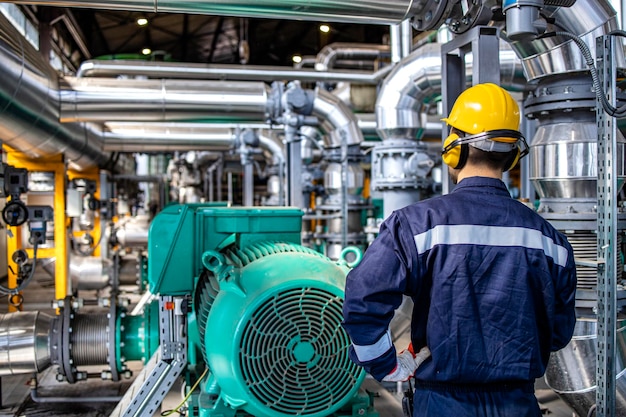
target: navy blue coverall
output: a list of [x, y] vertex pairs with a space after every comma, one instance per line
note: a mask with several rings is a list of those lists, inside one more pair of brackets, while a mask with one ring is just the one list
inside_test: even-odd
[[534, 380], [544, 374], [550, 353], [564, 347], [571, 338], [576, 320], [575, 307], [576, 275], [572, 248], [565, 237], [531, 209], [511, 197], [503, 182], [494, 178], [472, 177], [461, 180], [450, 194], [422, 201], [393, 212], [381, 225], [379, 236], [367, 250], [360, 264], [348, 274], [345, 295], [343, 324], [353, 343], [350, 349], [350, 357], [379, 381], [395, 368], [396, 352], [391, 340], [389, 324], [404, 295], [410, 296], [414, 304], [411, 327], [411, 342], [416, 352], [427, 345], [433, 355], [416, 370], [415, 377], [414, 416], [451, 416], [455, 417], [498, 416], [520, 417], [541, 415], [534, 393]]

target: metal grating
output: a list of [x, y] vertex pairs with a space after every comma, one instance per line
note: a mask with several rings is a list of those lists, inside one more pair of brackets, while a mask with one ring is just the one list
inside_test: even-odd
[[[575, 258], [580, 260], [597, 261], [597, 233], [594, 231], [585, 230], [566, 234], [568, 240], [572, 246]], [[592, 267], [579, 265], [576, 267], [577, 275], [577, 286], [579, 289], [596, 290], [597, 282], [597, 269]], [[618, 257], [618, 271], [623, 271], [623, 263], [622, 259]], [[618, 234], [617, 243], [617, 247], [621, 247], [621, 235]], [[621, 273], [617, 281], [622, 281]]]
[[290, 415], [310, 415], [322, 412], [345, 398], [352, 390], [361, 371], [348, 357], [349, 338], [341, 327], [342, 315], [342, 299], [326, 291], [315, 288], [295, 288], [278, 293], [268, 299], [259, 307], [246, 325], [240, 345], [240, 363], [243, 376], [248, 383], [251, 394], [261, 403], [274, 412]]

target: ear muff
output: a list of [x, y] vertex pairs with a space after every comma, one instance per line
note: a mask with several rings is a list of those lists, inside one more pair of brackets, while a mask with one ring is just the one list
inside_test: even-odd
[[521, 155], [521, 151], [519, 147], [517, 147], [516, 152], [512, 152], [512, 156], [506, 161], [504, 170], [502, 171], [504, 172], [508, 171], [514, 168], [517, 164], [519, 160]]
[[[443, 162], [449, 166], [456, 169], [461, 169], [465, 164], [469, 155], [469, 149], [468, 144], [486, 140], [491, 140], [494, 142], [506, 142], [501, 140], [495, 140], [498, 138], [512, 138], [517, 140], [516, 152], [512, 153], [504, 164], [505, 167], [504, 172], [513, 168], [521, 158], [527, 155], [529, 151], [529, 147], [523, 135], [518, 131], [503, 129], [499, 129], [461, 137], [456, 133], [451, 133], [444, 142], [442, 153]], [[480, 149], [490, 152], [494, 150], [493, 145], [487, 149], [477, 146]], [[501, 151], [495, 150], [495, 152], [505, 152]]]
[[462, 139], [457, 133], [451, 133], [444, 142], [442, 153], [442, 159], [445, 164], [455, 169], [459, 169], [463, 167], [467, 160], [469, 150], [466, 144], [462, 143]]

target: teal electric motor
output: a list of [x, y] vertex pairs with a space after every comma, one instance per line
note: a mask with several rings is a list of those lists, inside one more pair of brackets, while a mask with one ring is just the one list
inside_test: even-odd
[[[158, 215], [150, 233], [160, 237], [161, 247], [151, 248], [153, 287], [157, 287], [161, 293], [184, 292], [184, 270], [198, 269], [193, 292], [193, 310], [197, 332], [197, 345], [208, 371], [189, 410], [197, 410], [200, 417], [245, 415], [262, 416], [357, 416], [377, 415], [371, 406], [371, 398], [359, 388], [366, 374], [348, 358], [349, 338], [341, 326], [345, 279], [350, 265], [342, 260], [336, 262], [300, 244], [301, 210], [289, 208], [253, 208], [204, 207], [191, 205], [165, 211], [179, 216], [178, 220]], [[360, 258], [360, 251], [349, 248], [350, 256]]]

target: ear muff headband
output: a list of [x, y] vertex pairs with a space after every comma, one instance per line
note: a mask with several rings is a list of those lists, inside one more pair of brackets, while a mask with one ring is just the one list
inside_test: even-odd
[[529, 151], [529, 147], [524, 137], [519, 131], [506, 129], [499, 129], [478, 133], [478, 134], [461, 137], [455, 133], [450, 134], [444, 142], [442, 153], [443, 162], [450, 167], [458, 169], [462, 168], [466, 162], [469, 151], [465, 145], [475, 142], [486, 140], [493, 140], [495, 142], [508, 143], [504, 141], [495, 141], [494, 138], [508, 138], [515, 139], [517, 143], [518, 151], [504, 171], [507, 171], [514, 167], [520, 159], [527, 155]]

